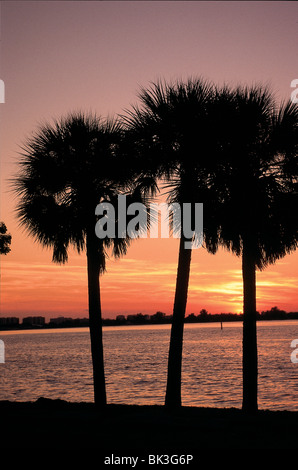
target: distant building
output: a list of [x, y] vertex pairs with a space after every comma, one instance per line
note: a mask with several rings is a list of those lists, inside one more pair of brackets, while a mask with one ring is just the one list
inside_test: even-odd
[[136, 315], [131, 315], [133, 314], [127, 316], [127, 322], [130, 323], [135, 321]]
[[45, 324], [45, 317], [39, 316], [31, 316], [27, 317], [24, 317], [22, 322], [24, 326], [44, 326]]
[[14, 326], [19, 325], [19, 318], [15, 317], [0, 317], [0, 326]]
[[68, 321], [72, 321], [72, 318], [68, 318], [61, 316], [56, 318], [51, 318], [50, 321], [50, 325], [51, 323], [58, 324], [62, 324]]
[[89, 326], [89, 319], [87, 318], [75, 318], [59, 316], [55, 318], [51, 318], [49, 324], [50, 327], [84, 327]]
[[126, 320], [125, 315], [117, 315], [116, 318], [117, 321], [120, 322], [124, 322]]

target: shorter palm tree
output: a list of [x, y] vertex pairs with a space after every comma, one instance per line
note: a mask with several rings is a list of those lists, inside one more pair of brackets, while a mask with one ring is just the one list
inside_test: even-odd
[[125, 164], [118, 151], [123, 134], [120, 124], [116, 121], [104, 121], [96, 116], [77, 113], [60, 120], [51, 125], [44, 126], [25, 145], [19, 165], [20, 171], [13, 184], [19, 199], [17, 214], [21, 225], [43, 246], [53, 248], [53, 262], [66, 263], [71, 246], [79, 252], [86, 251], [87, 261], [89, 313], [91, 348], [93, 368], [95, 403], [104, 406], [106, 402], [106, 395], [102, 331], [102, 315], [99, 278], [106, 268], [106, 258], [110, 251], [117, 258], [125, 254], [129, 243], [129, 238], [116, 237], [99, 239], [94, 231], [98, 218], [95, 214], [95, 207], [102, 202], [111, 202], [115, 207], [118, 194], [124, 190], [126, 184], [121, 173], [127, 173]]

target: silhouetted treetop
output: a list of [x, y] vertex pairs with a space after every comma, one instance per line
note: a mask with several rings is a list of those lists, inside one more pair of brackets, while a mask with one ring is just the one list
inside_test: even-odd
[[0, 222], [0, 254], [4, 254], [4, 255], [8, 254], [11, 250], [10, 246], [11, 244], [12, 237], [8, 232], [7, 234], [7, 229], [6, 225], [2, 222]]

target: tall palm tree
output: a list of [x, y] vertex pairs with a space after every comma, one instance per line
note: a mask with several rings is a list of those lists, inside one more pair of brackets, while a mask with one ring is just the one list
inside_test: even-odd
[[35, 239], [44, 246], [53, 248], [53, 262], [62, 263], [67, 262], [69, 249], [73, 246], [79, 253], [86, 250], [87, 260], [89, 315], [91, 350], [93, 369], [95, 403], [101, 406], [106, 405], [106, 395], [102, 333], [102, 318], [99, 277], [105, 271], [107, 254], [111, 251], [115, 258], [125, 254], [130, 240], [126, 237], [105, 238], [101, 239], [96, 236], [95, 227], [98, 218], [95, 214], [95, 209], [98, 204], [105, 201], [115, 204], [118, 195], [125, 186], [122, 173], [126, 167], [119, 156], [118, 151], [122, 137], [122, 129], [117, 121], [103, 121], [95, 115], [85, 115], [81, 113], [75, 113], [55, 122], [41, 127], [33, 137], [29, 139], [23, 149], [19, 173], [13, 182], [14, 188], [19, 198], [17, 213], [20, 222]]
[[287, 172], [290, 165], [297, 164], [297, 132], [298, 116], [297, 107], [290, 103], [278, 107], [271, 93], [267, 88], [258, 85], [251, 87], [239, 87], [234, 90], [219, 93], [217, 101], [218, 109], [214, 107], [216, 127], [221, 134], [219, 138], [221, 145], [218, 153], [219, 163], [215, 181], [221, 202], [217, 218], [220, 225], [220, 240], [222, 245], [242, 258], [243, 292], [243, 398], [242, 407], [244, 411], [255, 412], [258, 408], [257, 396], [258, 380], [257, 336], [256, 321], [256, 269], [262, 270], [296, 248], [298, 236], [295, 208], [297, 207], [297, 194], [294, 189], [296, 182]]
[[5, 255], [10, 252], [11, 248], [10, 247], [11, 243], [11, 239], [12, 239], [11, 235], [7, 233], [7, 229], [6, 225], [2, 222], [0, 222], [0, 254], [4, 254]]
[[[181, 215], [183, 219], [183, 203], [190, 203], [193, 211], [195, 202], [204, 203], [204, 243], [209, 252], [215, 253], [217, 246], [217, 239], [216, 222], [212, 215], [211, 207], [216, 203], [216, 197], [208, 178], [212, 162], [210, 149], [213, 138], [208, 119], [208, 108], [211, 104], [214, 96], [214, 87], [206, 81], [201, 79], [189, 79], [186, 83], [179, 81], [173, 84], [158, 82], [147, 90], [143, 88], [140, 94], [141, 108], [135, 106], [126, 119], [130, 130], [134, 132], [136, 144], [136, 153], [139, 157], [141, 171], [146, 175], [160, 179], [164, 179], [166, 183], [168, 202], [178, 202], [181, 207]], [[192, 245], [201, 234], [196, 233], [186, 235], [180, 227], [175, 227], [181, 230], [176, 284], [168, 362], [167, 386], [165, 401], [166, 406], [173, 407], [181, 407], [181, 379], [184, 323], [187, 301], [191, 261]]]
[[[242, 257], [244, 318], [243, 327], [243, 409], [249, 411], [257, 410], [257, 352], [256, 329], [256, 268], [262, 269], [296, 248], [297, 227], [293, 212], [296, 203], [297, 159], [297, 109], [289, 102], [277, 109], [269, 91], [261, 87], [230, 89], [226, 87], [216, 90], [201, 80], [189, 81], [185, 84], [180, 82], [175, 86], [159, 83], [147, 91], [143, 89], [140, 95], [142, 108], [134, 107], [127, 121], [137, 135], [137, 148], [144, 171], [159, 177], [164, 176], [172, 184], [171, 201], [200, 201], [204, 203], [204, 243], [209, 252], [216, 252], [218, 241], [227, 248]], [[169, 357], [166, 404], [178, 407], [181, 403], [181, 366], [183, 335], [183, 326], [187, 296], [191, 258], [191, 251], [184, 250], [184, 239], [181, 235]], [[294, 168], [295, 179], [290, 175]]]

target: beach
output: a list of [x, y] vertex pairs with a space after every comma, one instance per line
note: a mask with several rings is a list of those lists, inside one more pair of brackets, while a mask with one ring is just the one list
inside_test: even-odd
[[163, 406], [107, 405], [104, 411], [97, 410], [93, 403], [79, 403], [41, 398], [32, 402], [0, 401], [0, 408], [2, 433], [0, 448], [5, 449], [13, 448], [56, 449], [78, 449], [93, 448], [97, 450], [102, 460], [117, 456], [144, 456], [160, 454], [175, 455], [192, 455], [197, 458], [203, 449], [298, 449], [297, 429], [298, 412], [259, 410], [256, 415], [245, 415], [241, 409], [227, 408], [223, 409], [215, 408], [185, 407], [174, 411], [168, 410]]

